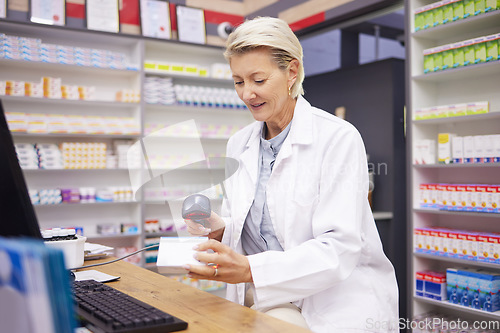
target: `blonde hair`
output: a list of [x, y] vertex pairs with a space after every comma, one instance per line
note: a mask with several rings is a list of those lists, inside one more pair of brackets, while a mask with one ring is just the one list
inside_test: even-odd
[[290, 90], [290, 95], [294, 98], [304, 94], [302, 84], [305, 76], [303, 66], [303, 49], [298, 39], [286, 22], [278, 18], [266, 17], [259, 17], [246, 21], [235, 29], [228, 37], [226, 44], [226, 49], [223, 56], [229, 61], [233, 55], [241, 55], [258, 48], [268, 48], [271, 52], [271, 57], [281, 70], [286, 70], [293, 59], [299, 60], [299, 67], [296, 80]]

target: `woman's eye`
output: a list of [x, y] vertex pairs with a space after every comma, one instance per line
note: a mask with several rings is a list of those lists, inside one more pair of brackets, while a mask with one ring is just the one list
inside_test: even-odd
[[240, 81], [237, 81], [233, 83], [236, 85], [240, 85], [244, 82]]
[[258, 84], [260, 84], [264, 82], [264, 80], [256, 80], [255, 82]]

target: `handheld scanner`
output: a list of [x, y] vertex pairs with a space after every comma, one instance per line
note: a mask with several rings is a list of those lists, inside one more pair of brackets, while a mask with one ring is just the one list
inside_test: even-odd
[[204, 195], [198, 194], [194, 194], [189, 196], [184, 200], [182, 208], [182, 216], [184, 219], [188, 219], [203, 225], [203, 220], [210, 217], [211, 213], [211, 209], [210, 200]]

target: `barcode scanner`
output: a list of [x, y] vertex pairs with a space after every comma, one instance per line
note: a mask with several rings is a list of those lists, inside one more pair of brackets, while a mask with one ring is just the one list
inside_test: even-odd
[[182, 216], [184, 219], [188, 219], [200, 224], [206, 227], [204, 223], [205, 219], [210, 217], [211, 213], [211, 206], [209, 198], [204, 195], [200, 194], [194, 194], [189, 196], [184, 200], [182, 208]]

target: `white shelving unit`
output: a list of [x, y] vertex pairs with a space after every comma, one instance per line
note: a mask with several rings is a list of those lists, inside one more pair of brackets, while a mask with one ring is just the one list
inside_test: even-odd
[[[414, 33], [414, 9], [436, 2], [431, 0], [413, 0], [405, 2], [407, 13], [407, 83], [408, 137], [408, 150], [412, 151], [414, 140], [425, 139], [437, 139], [438, 133], [455, 133], [460, 136], [473, 135], [500, 134], [500, 95], [498, 91], [500, 72], [500, 61], [496, 61], [426, 74], [423, 74], [423, 50], [442, 45], [500, 32], [500, 10], [483, 14]], [[413, 156], [409, 153], [409, 214], [411, 226], [408, 237], [410, 274], [411, 281], [408, 295], [415, 295], [415, 272], [428, 269], [444, 270], [448, 267], [479, 267], [500, 272], [500, 265], [496, 265], [429, 255], [413, 253], [413, 228], [437, 226], [456, 229], [500, 232], [500, 214], [439, 211], [419, 208], [419, 185], [423, 183], [490, 184], [499, 184], [499, 164], [439, 165], [413, 165]], [[500, 314], [487, 312], [421, 297], [411, 296], [408, 301], [411, 316], [416, 316], [432, 310], [473, 320], [483, 320], [487, 318], [500, 320]], [[413, 120], [413, 112], [418, 108], [489, 100], [491, 113], [487, 114], [425, 120]]]
[[[61, 78], [63, 84], [96, 86], [96, 100], [89, 101], [8, 96], [0, 96], [6, 111], [49, 114], [132, 117], [140, 124], [140, 135], [72, 134], [39, 134], [13, 133], [14, 142], [21, 143], [102, 142], [107, 144], [108, 149], [112, 148], [115, 140], [141, 141], [144, 148], [153, 142], [160, 149], [177, 145], [179, 151], [189, 150], [196, 138], [176, 136], [148, 138], [144, 126], [149, 123], [157, 123], [166, 126], [193, 119], [198, 127], [208, 124], [219, 124], [240, 128], [254, 120], [248, 110], [171, 105], [115, 102], [116, 91], [127, 89], [137, 90], [144, 96], [146, 78], [150, 76], [170, 77], [175, 84], [190, 85], [229, 89], [233, 87], [232, 80], [174, 74], [144, 69], [144, 62], [153, 61], [192, 64], [209, 68], [214, 63], [225, 63], [221, 48], [132, 36], [0, 20], [0, 32], [9, 35], [42, 39], [42, 42], [67, 46], [91, 48], [124, 53], [133, 69], [114, 69], [7, 59], [0, 59], [0, 80], [38, 81], [45, 76]], [[115, 247], [143, 247], [147, 237], [172, 235], [176, 233], [165, 233], [145, 234], [143, 222], [147, 219], [173, 219], [166, 201], [151, 203], [139, 196], [140, 200], [128, 202], [35, 205], [36, 213], [42, 228], [61, 226], [81, 226], [89, 240]], [[131, 186], [130, 170], [122, 169], [23, 170], [28, 186], [33, 189], [60, 188]], [[206, 181], [207, 173], [198, 167], [187, 166], [175, 171], [176, 184], [162, 184], [167, 187], [189, 185], [193, 188]], [[225, 154], [225, 148], [229, 135], [199, 137], [205, 156], [222, 158]], [[97, 224], [134, 223], [140, 228], [137, 235], [100, 235], [97, 231]], [[217, 179], [224, 179], [224, 165], [210, 167], [210, 173], [215, 174]], [[157, 180], [140, 180], [146, 185], [139, 191], [158, 185]], [[167, 164], [164, 168], [153, 170], [156, 175], [172, 172]], [[142, 178], [150, 171], [145, 164], [142, 170], [137, 170]], [[212, 204], [215, 211], [219, 208], [222, 200], [214, 200]]]

